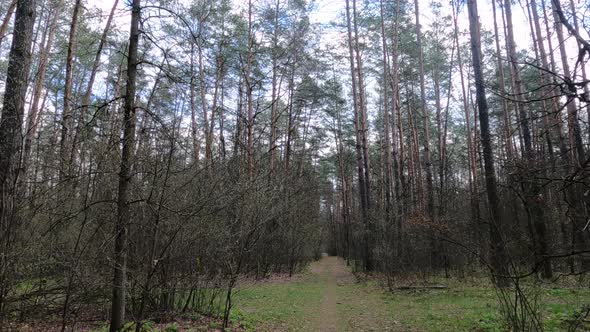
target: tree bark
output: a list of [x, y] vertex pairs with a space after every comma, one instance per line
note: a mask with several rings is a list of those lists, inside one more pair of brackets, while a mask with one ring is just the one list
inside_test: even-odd
[[276, 151], [277, 129], [278, 116], [277, 107], [278, 100], [277, 96], [278, 94], [277, 84], [278, 76], [278, 54], [277, 50], [278, 46], [278, 33], [279, 27], [278, 20], [280, 5], [279, 0], [276, 0], [275, 7], [273, 33], [272, 65], [272, 84], [271, 107], [270, 143], [269, 146], [269, 161], [270, 173], [272, 174], [274, 170], [276, 161]]
[[71, 20], [67, 50], [66, 67], [63, 107], [61, 122], [60, 158], [61, 158], [60, 177], [62, 180], [65, 176], [69, 176], [71, 163], [70, 156], [70, 143], [71, 116], [72, 90], [72, 65], [74, 54], [74, 49], [78, 18], [81, 6], [81, 0], [76, 0], [73, 11], [72, 20]]
[[[6, 258], [12, 257], [11, 252], [18, 224], [16, 213], [16, 186], [20, 172], [19, 162], [22, 146], [22, 129], [26, 94], [28, 83], [28, 76], [31, 65], [31, 50], [33, 30], [36, 12], [36, 0], [19, 0], [16, 5], [16, 9], [13, 38], [9, 56], [2, 111], [0, 122], [0, 249]], [[12, 264], [12, 259], [2, 259], [0, 267], [0, 311], [4, 310], [5, 299], [9, 290], [10, 268]]]
[[352, 0], [353, 12], [354, 43], [354, 47], [356, 62], [356, 67], [358, 83], [358, 98], [361, 126], [362, 130], [361, 132], [363, 156], [366, 193], [366, 197], [367, 208], [370, 209], [371, 201], [371, 172], [369, 151], [367, 134], [368, 136], [368, 130], [367, 117], [368, 119], [364, 87], [364, 79], [362, 67], [362, 62], [360, 54], [360, 48], [357, 18], [356, 0]]
[[6, 36], [6, 31], [8, 27], [10, 20], [14, 13], [16, 7], [17, 1], [18, 0], [12, 0], [12, 1], [9, 6], [5, 16], [0, 27], [0, 47], [2, 44], [2, 42]]
[[426, 176], [427, 204], [427, 210], [428, 216], [432, 221], [434, 217], [434, 191], [432, 169], [430, 151], [430, 140], [429, 127], [430, 123], [426, 103], [426, 95], [425, 80], [424, 67], [422, 43], [422, 36], [420, 18], [419, 4], [418, 0], [414, 0], [416, 24], [416, 36], [418, 52], [419, 71], [420, 79], [420, 99], [422, 120], [424, 139], [423, 137], [424, 155], [423, 159]]
[[124, 128], [122, 144], [121, 163], [119, 177], [117, 208], [117, 217], [115, 229], [114, 276], [112, 294], [112, 307], [110, 331], [114, 332], [118, 331], [123, 327], [125, 320], [125, 304], [128, 242], [127, 238], [128, 224], [131, 215], [129, 197], [132, 178], [133, 152], [136, 122], [135, 107], [136, 83], [138, 60], [139, 30], [141, 0], [133, 0], [127, 67], [127, 79], [124, 106]]
[[192, 145], [193, 163], [197, 164], [199, 160], [200, 148], [200, 143], [198, 139], [197, 121], [196, 116], [195, 93], [195, 77], [194, 54], [194, 43], [195, 42], [191, 41], [190, 67], [191, 76], [190, 81], [189, 91], [190, 95], [189, 94], [190, 102], [189, 100], [191, 115], [191, 133]]
[[[495, 44], [497, 55], [497, 63], [499, 91], [503, 96], [506, 93], [505, 82], [504, 68], [501, 55], [502, 51], [500, 47], [497, 19], [496, 0], [494, 0], [492, 4], [494, 23], [494, 32]], [[507, 159], [512, 160], [514, 154], [511, 136], [512, 131], [511, 126], [509, 112], [506, 98], [501, 98], [502, 107], [502, 111], [504, 126], [504, 136], [506, 147]]]
[[250, 180], [253, 176], [254, 160], [253, 133], [254, 120], [253, 103], [253, 85], [251, 73], [253, 58], [253, 48], [254, 38], [252, 28], [253, 30], [253, 25], [252, 18], [253, 10], [252, 0], [248, 0], [248, 47], [247, 62], [244, 75], [244, 80], [246, 89], [247, 105], [247, 167]]
[[493, 152], [489, 121], [488, 106], [486, 97], [482, 66], [480, 33], [479, 28], [479, 20], [476, 0], [468, 0], [467, 4], [469, 16], [470, 28], [471, 50], [476, 91], [476, 96], [480, 119], [481, 141], [483, 149], [484, 171], [491, 223], [489, 229], [490, 234], [492, 278], [495, 284], [500, 287], [507, 287], [509, 283], [508, 274], [508, 259], [504, 241], [502, 237], [502, 225], [500, 211], [500, 203], [498, 195]]
[[[584, 193], [585, 189], [579, 184], [573, 184], [569, 186], [572, 191], [566, 198], [567, 204], [572, 207], [568, 210], [568, 217], [572, 221], [573, 233], [573, 246], [572, 251], [586, 251], [590, 249], [590, 228], [587, 224], [587, 204], [584, 198]], [[568, 127], [570, 146], [570, 152], [571, 163], [570, 172], [574, 174], [584, 169], [584, 162], [586, 154], [582, 139], [577, 106], [576, 107], [575, 91], [566, 91], [567, 97], [566, 105], [568, 117]], [[569, 83], [572, 79], [564, 39], [562, 24], [567, 26], [558, 0], [551, 0], [554, 20], [563, 70], [563, 75]], [[582, 270], [586, 271], [590, 270], [590, 256], [581, 256]]]
[[[575, 5], [573, 0], [570, 0], [569, 2], [571, 13], [572, 13], [573, 27], [575, 31], [579, 36], [580, 30]], [[587, 82], [588, 79], [586, 69], [586, 65], [580, 62], [581, 77], [583, 82]], [[588, 123], [588, 135], [590, 139], [590, 102], [586, 101], [586, 108]], [[585, 95], [590, 99], [590, 90], [589, 83], [585, 83], [583, 88]], [[583, 43], [578, 39], [576, 39], [579, 48], [585, 47]], [[590, 52], [590, 48], [586, 51]]]
[[380, 17], [383, 54], [383, 82], [382, 86], [383, 102], [384, 133], [383, 137], [384, 141], [384, 165], [385, 170], [384, 174], [385, 192], [385, 198], [386, 222], [389, 222], [391, 217], [392, 193], [393, 193], [392, 186], [392, 171], [391, 166], [392, 162], [391, 149], [390, 124], [389, 101], [390, 97], [388, 93], [389, 70], [388, 51], [386, 39], [384, 16], [384, 5], [383, 0], [380, 0]]
[[[354, 113], [354, 123], [356, 143], [355, 145], [357, 164], [358, 177], [362, 219], [366, 229], [368, 222], [368, 202], [366, 180], [364, 170], [365, 164], [363, 160], [364, 156], [362, 149], [362, 135], [361, 108], [358, 98], [357, 74], [353, 49], [354, 42], [352, 32], [352, 20], [351, 16], [350, 0], [346, 0], [346, 6], [348, 41], [349, 56], [352, 84], [353, 105]], [[364, 250], [365, 268], [367, 263], [367, 257], [368, 253], [366, 249], [366, 241], [365, 241]]]
[[64, 1], [60, 1], [54, 10], [53, 10], [46, 38], [46, 40], [40, 49], [38, 69], [33, 88], [33, 97], [28, 116], [27, 127], [25, 135], [23, 162], [23, 172], [26, 174], [29, 162], [30, 155], [32, 147], [32, 142], [35, 135], [39, 119], [40, 119], [40, 104], [47, 67], [56, 31], [60, 10]]
[[543, 194], [541, 188], [537, 183], [534, 172], [537, 167], [535, 153], [533, 149], [529, 117], [525, 104], [523, 86], [516, 50], [516, 45], [514, 39], [514, 32], [512, 20], [512, 15], [511, 0], [504, 0], [504, 6], [506, 18], [508, 38], [506, 39], [509, 64], [512, 68], [511, 73], [513, 85], [513, 97], [516, 101], [516, 106], [518, 110], [521, 130], [524, 142], [524, 155], [527, 165], [524, 176], [524, 201], [530, 224], [534, 225], [534, 230], [532, 233], [532, 239], [534, 244], [535, 258], [535, 265], [542, 267], [542, 276], [545, 278], [552, 278], [552, 269], [550, 260], [546, 259], [547, 255], [548, 245], [546, 237], [546, 223], [544, 211], [545, 205]]

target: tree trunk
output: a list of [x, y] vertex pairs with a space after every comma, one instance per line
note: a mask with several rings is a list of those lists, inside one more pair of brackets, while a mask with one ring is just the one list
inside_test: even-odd
[[3, 20], [1, 25], [0, 26], [0, 47], [2, 44], [2, 42], [6, 36], [6, 31], [8, 27], [11, 18], [15, 10], [17, 2], [17, 0], [12, 0], [6, 13], [6, 15]]
[[[580, 35], [580, 30], [575, 5], [573, 0], [569, 0], [570, 9], [572, 14], [573, 24], [574, 30]], [[587, 82], [588, 80], [586, 69], [586, 65], [580, 63], [581, 75], [582, 81]], [[587, 127], [589, 137], [590, 139], [590, 102], [586, 102], [586, 108], [588, 123], [588, 129]], [[586, 83], [583, 88], [585, 95], [590, 99], [590, 88], [588, 83]], [[584, 46], [579, 39], [576, 39], [579, 48], [585, 47]]]
[[[9, 56], [2, 111], [0, 122], [0, 248], [5, 258], [13, 257], [11, 253], [12, 246], [18, 225], [16, 213], [16, 185], [20, 171], [19, 162], [22, 145], [22, 129], [25, 104], [25, 99], [28, 83], [28, 76], [31, 64], [31, 48], [36, 9], [36, 0], [19, 0], [16, 5], [16, 9], [13, 38]], [[0, 311], [4, 311], [5, 298], [9, 289], [10, 268], [14, 262], [10, 259], [2, 259], [0, 267]]]
[[[348, 33], [348, 44], [350, 65], [352, 84], [353, 105], [354, 113], [354, 123], [356, 142], [355, 147], [356, 153], [358, 177], [362, 219], [366, 229], [368, 225], [368, 205], [366, 180], [364, 172], [365, 163], [363, 161], [364, 156], [362, 150], [362, 141], [361, 106], [357, 97], [358, 91], [357, 80], [355, 67], [355, 59], [353, 51], [354, 46], [354, 42], [352, 34], [352, 23], [350, 5], [350, 0], [346, 0], [347, 29]], [[366, 268], [368, 254], [366, 245], [364, 245], [364, 252], [365, 266]]]
[[508, 259], [504, 241], [502, 237], [502, 227], [500, 211], [500, 203], [498, 195], [489, 120], [488, 107], [485, 91], [485, 86], [483, 76], [481, 53], [481, 46], [479, 26], [479, 20], [476, 0], [468, 0], [467, 4], [468, 8], [470, 27], [471, 50], [476, 91], [476, 96], [480, 117], [481, 143], [483, 148], [484, 170], [491, 223], [489, 229], [490, 233], [491, 257], [491, 264], [494, 283], [500, 287], [507, 287], [509, 283], [508, 274]]
[[253, 31], [253, 24], [252, 19], [253, 9], [252, 0], [248, 0], [248, 49], [247, 62], [244, 75], [244, 80], [246, 89], [247, 105], [247, 167], [250, 180], [253, 176], [254, 160], [253, 133], [254, 120], [253, 103], [253, 83], [251, 80], [251, 73], [253, 58], [253, 44], [254, 40]]
[[278, 92], [277, 88], [278, 70], [278, 54], [277, 50], [278, 44], [278, 31], [279, 29], [278, 20], [280, 5], [279, 0], [276, 0], [274, 17], [273, 36], [272, 63], [272, 84], [271, 107], [271, 115], [270, 136], [269, 153], [270, 163], [269, 161], [270, 173], [272, 174], [274, 170], [276, 161], [276, 150], [277, 130], [278, 114], [277, 109], [278, 97], [277, 99]]
[[550, 260], [546, 259], [548, 252], [548, 245], [546, 237], [546, 223], [544, 211], [545, 205], [543, 194], [541, 188], [537, 183], [534, 172], [537, 167], [535, 153], [533, 149], [529, 118], [525, 107], [525, 103], [523, 91], [523, 85], [518, 64], [512, 19], [511, 0], [505, 0], [504, 4], [507, 26], [508, 37], [506, 43], [509, 64], [512, 68], [511, 73], [513, 85], [513, 97], [516, 101], [516, 105], [518, 110], [521, 130], [523, 135], [524, 145], [524, 154], [527, 165], [524, 176], [524, 199], [525, 207], [528, 211], [529, 224], [535, 225], [532, 234], [532, 239], [534, 244], [535, 258], [535, 265], [542, 267], [542, 276], [545, 278], [552, 278], [552, 269]]
[[371, 172], [369, 152], [368, 141], [367, 134], [368, 136], [367, 110], [364, 87], [364, 79], [362, 67], [362, 62], [360, 54], [360, 49], [357, 18], [356, 0], [352, 0], [353, 12], [354, 43], [354, 47], [356, 62], [356, 67], [358, 83], [358, 98], [361, 126], [362, 131], [361, 132], [363, 156], [366, 193], [366, 198], [367, 208], [370, 209], [371, 201]]
[[197, 39], [198, 71], [199, 69], [199, 88], [200, 92], [201, 106], [203, 117], [203, 125], [205, 140], [205, 159], [207, 164], [207, 168], [210, 168], [212, 164], [212, 146], [211, 135], [209, 129], [209, 119], [207, 107], [206, 88], [204, 67], [202, 39], [201, 34], [203, 30], [203, 19], [199, 19], [199, 35]]
[[73, 160], [70, 160], [70, 149], [74, 147], [70, 146], [71, 115], [72, 91], [72, 65], [74, 54], [75, 39], [76, 35], [78, 17], [81, 7], [81, 0], [76, 0], [73, 11], [73, 14], [70, 26], [69, 38], [67, 50], [64, 96], [64, 101], [61, 122], [60, 161], [61, 165], [60, 170], [60, 178], [62, 179], [66, 176], [70, 176], [70, 167]]
[[[586, 190], [579, 184], [573, 184], [569, 186], [572, 192], [566, 198], [567, 203], [572, 208], [568, 209], [568, 218], [572, 221], [573, 233], [573, 246], [572, 251], [586, 251], [590, 249], [590, 228], [587, 224], [587, 204], [583, 192]], [[583, 163], [586, 158], [585, 151], [582, 139], [577, 107], [575, 98], [572, 95], [573, 91], [568, 91], [566, 104], [568, 117], [568, 131], [569, 133], [571, 166], [570, 169], [572, 175], [584, 169]], [[567, 24], [562, 20], [563, 14], [558, 0], [552, 0], [551, 2], [561, 58], [564, 78], [570, 83], [572, 81], [564, 39], [562, 24]], [[586, 271], [590, 270], [590, 257], [586, 256], [582, 256], [582, 270]]]
[[[496, 10], [496, 0], [494, 0], [492, 4], [493, 13], [494, 29], [495, 44], [497, 55], [498, 53], [497, 59], [499, 92], [504, 95], [506, 91], [505, 84], [504, 67], [502, 61], [502, 52], [500, 46]], [[502, 107], [502, 111], [504, 126], [504, 136], [506, 147], [506, 151], [508, 160], [512, 160], [514, 154], [511, 136], [512, 132], [508, 107], [506, 98], [501, 98]]]
[[383, 105], [384, 133], [383, 137], [384, 141], [384, 166], [385, 170], [384, 174], [385, 192], [385, 200], [386, 222], [389, 222], [391, 217], [392, 193], [393, 193], [392, 186], [392, 171], [391, 166], [392, 162], [391, 149], [390, 124], [389, 101], [388, 87], [389, 75], [388, 49], [387, 47], [385, 27], [384, 16], [384, 7], [383, 0], [380, 0], [380, 15], [381, 31], [383, 54], [383, 84], [381, 85], [383, 90]]
[[[86, 118], [94, 84], [101, 62], [101, 55], [109, 33], [112, 22], [119, 0], [115, 0], [110, 12], [106, 25], [101, 36], [94, 60], [89, 79], [83, 96], [82, 97], [78, 121], [71, 145], [72, 145], [72, 150], [70, 156], [69, 155], [70, 160], [75, 160], [76, 156], [76, 147], [81, 135], [85, 134]], [[85, 166], [85, 149], [81, 147], [82, 152], [80, 156], [80, 167]], [[84, 142], [83, 138], [81, 142]]]
[[422, 120], [424, 139], [423, 137], [424, 155], [423, 159], [426, 176], [427, 206], [428, 218], [432, 221], [434, 217], [434, 191], [432, 169], [430, 151], [430, 140], [429, 127], [430, 123], [426, 103], [426, 94], [425, 81], [424, 66], [422, 44], [422, 36], [420, 20], [419, 4], [418, 0], [414, 0], [416, 24], [416, 33], [418, 53], [419, 70], [420, 80], [420, 100]]
[[192, 143], [193, 163], [197, 164], [199, 160], [200, 148], [200, 144], [198, 139], [198, 135], [196, 115], [195, 94], [195, 77], [194, 54], [194, 43], [195, 42], [191, 41], [190, 67], [191, 74], [189, 92], [190, 90], [190, 102], [189, 100], [191, 115], [191, 135]]
[[63, 1], [60, 1], [52, 12], [51, 21], [50, 21], [45, 43], [40, 49], [38, 69], [34, 84], [32, 102], [31, 107], [29, 111], [24, 145], [23, 168], [23, 172], [26, 174], [29, 162], [30, 155], [32, 147], [32, 142], [35, 135], [39, 119], [40, 119], [40, 109], [39, 104], [41, 100], [42, 91], [50, 55], [57, 27], [58, 20]]
[[114, 332], [118, 331], [123, 327], [125, 320], [125, 306], [127, 262], [127, 229], [129, 220], [131, 216], [129, 197], [132, 178], [133, 150], [134, 145], [136, 121], [135, 110], [136, 81], [138, 61], [140, 6], [141, 0], [133, 0], [127, 67], [127, 78], [124, 108], [124, 128], [122, 144], [121, 164], [119, 176], [119, 183], [117, 205], [117, 217], [115, 229], [114, 276], [112, 294], [112, 313], [110, 331]]

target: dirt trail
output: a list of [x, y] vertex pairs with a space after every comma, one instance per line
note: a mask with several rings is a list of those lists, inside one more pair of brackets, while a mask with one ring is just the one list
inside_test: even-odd
[[329, 332], [333, 332], [340, 331], [342, 320], [339, 319], [337, 309], [338, 301], [338, 297], [336, 288], [340, 285], [351, 282], [355, 278], [346, 268], [342, 261], [336, 257], [324, 257], [311, 267], [311, 272], [317, 275], [325, 281], [326, 288], [325, 288], [320, 309], [319, 315], [313, 325], [314, 331]]

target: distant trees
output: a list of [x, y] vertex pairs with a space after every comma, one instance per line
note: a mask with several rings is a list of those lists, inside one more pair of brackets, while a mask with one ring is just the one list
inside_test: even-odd
[[[380, 271], [444, 271], [445, 275], [480, 261], [492, 266], [499, 286], [510, 285], [510, 276], [531, 273], [549, 281], [557, 270], [584, 271], [586, 231], [580, 231], [585, 203], [575, 191], [584, 186], [585, 164], [577, 157], [585, 154], [580, 105], [585, 104], [583, 93], [588, 83], [560, 83], [574, 81], [562, 28], [573, 34], [578, 46], [588, 36], [579, 38], [574, 25], [563, 21], [560, 1], [531, 1], [524, 9], [529, 18], [533, 54], [518, 49], [514, 37], [512, 2], [493, 3], [494, 28], [491, 32], [480, 29], [475, 1], [469, 2], [467, 7], [472, 29], [468, 38], [459, 28], [462, 6], [454, 2], [447, 6], [434, 1], [430, 7], [436, 17], [422, 33], [420, 4], [403, 1], [384, 1], [355, 10], [349, 0], [342, 29], [347, 35], [344, 47], [348, 48], [350, 71], [349, 87], [351, 108], [358, 117], [352, 121], [358, 130], [351, 136], [356, 142], [356, 171], [346, 176], [338, 173], [351, 168], [341, 164], [347, 152], [341, 136], [335, 135], [335, 182], [342, 186], [348, 177], [357, 178], [358, 204], [347, 203], [344, 192], [334, 193], [337, 207], [352, 206], [350, 221], [344, 216], [334, 219], [333, 231], [346, 233], [330, 237], [347, 243], [331, 245], [338, 253], [356, 261], [359, 268], [367, 269], [366, 260], [374, 256]], [[375, 97], [365, 99], [374, 124], [364, 129], [361, 124], [359, 76], [363, 76], [363, 87], [375, 88]], [[355, 220], [363, 224], [367, 221], [375, 226], [368, 238], [372, 239], [369, 256], [360, 245], [366, 242], [363, 234], [348, 231], [355, 228]], [[369, 139], [372, 179], [366, 184], [362, 137], [364, 133]], [[358, 40], [363, 40], [360, 61], [370, 65], [359, 75], [355, 49], [357, 45], [353, 19], [355, 13], [361, 18], [357, 22]], [[588, 61], [584, 46], [574, 70], [582, 78], [582, 64]], [[553, 14], [553, 29], [550, 16], [542, 32], [543, 18], [538, 15], [547, 5]], [[366, 201], [365, 188], [371, 188], [375, 194]], [[553, 231], [562, 234], [559, 239], [548, 237]], [[434, 186], [433, 168], [437, 170], [438, 178]], [[370, 213], [363, 213], [365, 206], [372, 206]], [[468, 251], [456, 250], [457, 243]], [[581, 18], [572, 11], [572, 20]], [[431, 143], [438, 147], [431, 151]]]
[[[163, 312], [197, 311], [220, 316], [230, 326], [233, 291], [241, 277], [265, 278], [274, 273], [294, 274], [325, 250], [343, 257], [358, 271], [385, 274], [390, 282], [406, 274], [460, 276], [484, 269], [491, 271], [502, 295], [521, 287], [520, 280], [529, 276], [548, 281], [565, 274], [586, 274], [590, 266], [587, 198], [589, 134], [586, 68], [590, 54], [581, 3], [552, 0], [531, 0], [523, 4], [529, 26], [516, 25], [520, 8], [507, 1], [452, 3], [396, 0], [342, 2], [339, 19], [330, 26], [314, 23], [311, 3], [304, 1], [134, 1], [122, 12], [120, 0], [102, 14], [79, 0], [0, 1], [0, 66], [4, 89], [0, 128], [0, 215], [1, 221], [0, 320], [16, 324], [20, 318], [54, 321], [65, 330], [84, 318], [111, 319], [111, 331], [120, 330], [131, 316], [136, 330], [141, 330], [142, 321]], [[484, 5], [492, 6], [493, 27], [482, 26], [478, 18]], [[531, 46], [516, 43], [524, 33], [531, 34]], [[469, 31], [463, 31], [461, 22], [470, 22]], [[122, 28], [119, 18], [131, 18]]]

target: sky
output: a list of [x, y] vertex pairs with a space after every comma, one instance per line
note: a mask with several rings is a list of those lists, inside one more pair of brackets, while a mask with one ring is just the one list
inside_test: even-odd
[[[325, 27], [331, 22], [336, 21], [341, 13], [345, 11], [345, 0], [315, 0], [315, 5], [316, 9], [311, 15], [311, 19], [312, 23], [318, 23]], [[515, 40], [518, 49], [532, 49], [532, 44], [528, 21], [523, 9], [520, 4], [525, 0], [517, 0], [513, 6], [513, 23], [515, 31]], [[479, 0], [478, 4], [481, 24], [485, 30], [493, 31], [493, 20], [491, 2], [490, 0]], [[421, 22], [425, 30], [432, 20], [433, 15], [429, 8], [430, 0], [420, 0]], [[112, 7], [114, 0], [88, 0], [89, 6], [97, 7], [103, 10], [106, 15]], [[458, 16], [458, 23], [461, 30], [468, 30], [468, 20], [465, 6], [464, 5]], [[335, 36], [332, 31], [326, 28], [322, 36], [322, 43], [328, 45], [335, 42]], [[120, 0], [118, 5], [119, 9], [124, 11], [129, 0]], [[120, 25], [129, 19], [129, 15], [120, 15], [118, 20]], [[572, 50], [571, 54], [577, 55], [575, 43], [568, 43], [568, 48]], [[450, 5], [443, 6], [443, 14], [450, 14]], [[240, 0], [233, 0], [240, 4]], [[443, 4], [449, 2], [442, 0]], [[501, 29], [501, 21], [499, 24]], [[122, 28], [125, 28], [124, 23]]]
[[[311, 22], [321, 25], [321, 35], [320, 46], [325, 49], [338, 49], [347, 34], [330, 27], [330, 23], [338, 21], [345, 9], [346, 0], [314, 0], [314, 10], [310, 15]], [[531, 55], [533, 49], [528, 20], [525, 11], [521, 4], [526, 4], [528, 0], [515, 0], [512, 7], [513, 21], [517, 51], [524, 49], [529, 50]], [[493, 31], [492, 0], [477, 0], [481, 24], [484, 30]], [[421, 15], [420, 19], [424, 31], [428, 29], [434, 17], [429, 5], [433, 0], [419, 0]], [[129, 5], [130, 0], [120, 0], [118, 5], [120, 12], [117, 16], [117, 22], [120, 29], [124, 30], [129, 26], [130, 14], [129, 8], [125, 7]], [[115, 0], [88, 0], [88, 5], [103, 9], [105, 20]], [[566, 34], [566, 48], [570, 57], [570, 63], [574, 63], [578, 53], [577, 46], [574, 39]], [[466, 6], [463, 4], [457, 17], [459, 29], [468, 31], [469, 27]], [[451, 15], [450, 0], [439, 0], [444, 4], [442, 8], [442, 15]], [[245, 0], [233, 0], [237, 7], [242, 7]], [[502, 23], [498, 9], [499, 28], [502, 32]], [[375, 88], [376, 82], [372, 82], [370, 77], [367, 83]], [[466, 44], [468, 37], [467, 33], [462, 42]], [[583, 5], [582, 1], [574, 1], [579, 6]], [[378, 89], [368, 89], [367, 93], [373, 92]], [[552, 47], [557, 47], [557, 41], [555, 40]], [[255, 4], [262, 0], [253, 0]], [[360, 3], [365, 0], [356, 0]], [[564, 5], [564, 9], [570, 7]], [[558, 54], [559, 50], [553, 50]], [[563, 4], [567, 1], [562, 0]], [[370, 0], [377, 2], [378, 0]], [[484, 61], [486, 56], [484, 53]], [[590, 68], [586, 71], [590, 72]]]

